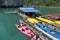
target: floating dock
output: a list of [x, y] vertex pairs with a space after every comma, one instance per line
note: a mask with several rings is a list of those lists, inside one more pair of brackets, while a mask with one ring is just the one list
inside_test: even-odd
[[[48, 37], [53, 40], [58, 40], [60, 39], [56, 38], [53, 36], [49, 34], [37, 26], [34, 26], [33, 24], [26, 22], [25, 17], [28, 18], [30, 18], [24, 14], [20, 13], [18, 13], [24, 20], [24, 22], [31, 26], [33, 29], [37, 30], [39, 31], [37, 32], [40, 32], [44, 34]], [[23, 11], [24, 11], [24, 10], [23, 9]], [[46, 21], [46, 20], [45, 19], [45, 21]], [[42, 21], [41, 20], [41, 22], [42, 22]], [[44, 21], [44, 23], [45, 23], [45, 22]], [[46, 24], [47, 24], [47, 23], [46, 22]], [[35, 30], [33, 30], [33, 31], [34, 31]]]
[[[29, 23], [26, 25], [30, 25], [32, 27], [29, 27], [34, 29], [32, 29], [33, 31], [36, 30], [38, 30], [34, 32], [39, 34], [42, 33], [46, 35], [48, 37], [54, 40], [58, 40], [58, 39], [47, 33], [38, 27], [33, 26], [33, 25]], [[25, 21], [24, 21], [25, 23], [27, 22]], [[24, 19], [24, 18], [23, 17], [23, 19]], [[38, 33], [39, 32], [41, 33]]]

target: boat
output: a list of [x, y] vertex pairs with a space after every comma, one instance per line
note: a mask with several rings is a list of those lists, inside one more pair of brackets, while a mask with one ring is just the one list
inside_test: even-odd
[[27, 25], [23, 23], [19, 24], [21, 25], [16, 24], [16, 28], [21, 32], [30, 38], [32, 39], [30, 40], [45, 40], [43, 38], [39, 38], [39, 35], [36, 35], [33, 31], [26, 27]]
[[36, 17], [37, 20], [45, 22], [49, 24], [54, 24], [54, 22], [50, 20], [40, 17]]
[[[38, 23], [38, 20], [35, 19], [36, 15], [37, 17], [41, 15], [38, 13], [39, 11], [33, 8], [19, 8], [22, 10], [17, 10], [17, 12], [16, 13], [20, 15], [24, 20], [28, 20], [28, 22], [33, 23], [31, 24]], [[26, 13], [21, 12], [24, 11]], [[28, 10], [28, 11], [27, 12], [27, 10]], [[32, 11], [31, 12], [31, 10], [32, 10]]]
[[47, 14], [49, 15], [45, 15], [45, 18], [51, 19], [55, 20], [60, 19], [60, 14]]
[[60, 21], [55, 21], [56, 24], [60, 25]]
[[27, 21], [32, 24], [38, 23], [38, 20], [37, 20], [33, 18], [27, 18]]
[[30, 37], [31, 39], [34, 35], [35, 37], [35, 35], [31, 30], [26, 27], [26, 24], [19, 24], [21, 25], [16, 24], [16, 28], [24, 34]]
[[[37, 10], [33, 8], [27, 8], [21, 7], [23, 8], [19, 8], [21, 9], [16, 11], [18, 12], [15, 13], [17, 13], [21, 16], [22, 16], [24, 20], [27, 19], [28, 21], [28, 19], [31, 20], [32, 19], [31, 23], [33, 23], [33, 19], [35, 19], [36, 20], [37, 18], [39, 22], [40, 21], [50, 24], [50, 25], [54, 25], [56, 27], [60, 27], [58, 23], [56, 22], [58, 21], [54, 22], [55, 21], [50, 20], [47, 18], [45, 18], [45, 16], [43, 17], [39, 14], [39, 10]], [[32, 11], [31, 12], [31, 10], [32, 10]], [[29, 19], [29, 18], [30, 18], [31, 19]], [[36, 21], [34, 21], [34, 22], [35, 22]]]

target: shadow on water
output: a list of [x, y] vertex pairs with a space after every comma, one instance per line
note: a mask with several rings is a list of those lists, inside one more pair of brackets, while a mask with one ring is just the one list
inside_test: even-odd
[[29, 38], [24, 35], [16, 29], [15, 24], [18, 23], [19, 25], [19, 19], [21, 19], [19, 15], [15, 14], [6, 14], [0, 13], [0, 40], [29, 40]]

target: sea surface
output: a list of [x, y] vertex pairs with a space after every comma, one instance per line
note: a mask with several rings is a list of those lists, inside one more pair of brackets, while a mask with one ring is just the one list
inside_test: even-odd
[[29, 37], [28, 37], [23, 34], [18, 30], [17, 30], [15, 25], [20, 23], [19, 20], [19, 19], [23, 19], [17, 14], [13, 14], [5, 13], [6, 12], [15, 11], [17, 9], [13, 8], [0, 8], [0, 40], [30, 40]]

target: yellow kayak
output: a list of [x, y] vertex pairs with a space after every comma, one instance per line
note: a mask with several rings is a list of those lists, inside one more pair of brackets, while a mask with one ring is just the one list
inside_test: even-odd
[[[51, 24], [55, 24], [60, 25], [60, 21], [56, 21], [54, 22], [50, 20], [43, 18], [39, 17], [35, 17], [37, 18], [35, 19], [33, 18], [27, 18], [28, 21], [33, 24], [38, 23], [38, 21], [39, 20], [45, 22]], [[37, 21], [36, 19], [38, 19]]]
[[54, 22], [50, 20], [43, 18], [39, 17], [36, 17], [36, 19], [42, 21], [50, 24], [54, 24]]
[[60, 25], [60, 21], [55, 21], [56, 24]]
[[38, 21], [36, 19], [32, 18], [27, 18], [28, 21], [33, 24], [38, 23]]

